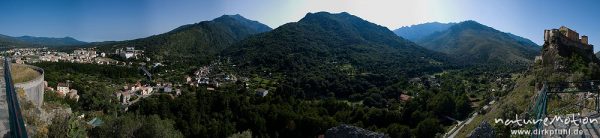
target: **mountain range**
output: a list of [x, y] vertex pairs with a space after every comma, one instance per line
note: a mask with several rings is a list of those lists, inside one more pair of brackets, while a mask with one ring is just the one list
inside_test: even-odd
[[300, 70], [305, 69], [296, 66], [300, 64], [307, 64], [322, 65], [329, 62], [341, 63], [345, 63], [366, 69], [386, 68], [390, 66], [397, 66], [402, 68], [403, 65], [412, 65], [417, 66], [421, 64], [439, 63], [445, 61], [445, 55], [437, 52], [431, 51], [421, 47], [410, 41], [397, 36], [391, 31], [385, 27], [377, 25], [345, 12], [334, 14], [326, 12], [318, 12], [316, 13], [309, 13], [298, 22], [289, 23], [281, 26], [272, 31], [250, 37], [240, 43], [229, 48], [225, 51], [225, 55], [234, 57], [242, 66], [267, 67], [276, 70]]
[[85, 45], [87, 42], [80, 41], [75, 39], [71, 37], [56, 38], [48, 37], [41, 37], [27, 36], [15, 37], [3, 35], [0, 34], [0, 47], [34, 47], [47, 46], [49, 47], [64, 46]]
[[239, 15], [224, 15], [215, 19], [181, 26], [165, 33], [143, 38], [125, 41], [86, 43], [69, 37], [61, 38], [33, 37], [29, 36], [15, 37], [0, 35], [0, 45], [7, 46], [55, 46], [84, 45], [97, 47], [105, 51], [130, 46], [145, 50], [148, 56], [159, 61], [195, 63], [206, 63], [212, 61], [216, 55], [238, 57], [247, 64], [258, 65], [276, 63], [273, 69], [293, 69], [295, 62], [309, 62], [299, 60], [308, 57], [322, 61], [343, 62], [353, 64], [361, 64], [365, 62], [374, 64], [388, 60], [410, 59], [410, 64], [425, 63], [444, 63], [438, 61], [448, 61], [453, 60], [463, 63], [511, 63], [530, 62], [539, 52], [540, 47], [528, 39], [512, 34], [503, 32], [474, 21], [466, 21], [458, 23], [444, 23], [434, 22], [402, 27], [392, 31], [387, 28], [369, 22], [345, 12], [337, 14], [320, 12], [308, 14], [299, 21], [286, 24], [273, 31], [270, 27], [259, 22], [247, 19]]
[[[416, 35], [409, 35], [409, 37], [413, 37], [414, 42], [428, 49], [448, 54], [464, 63], [491, 63], [495, 64], [500, 63], [516, 63], [531, 62], [535, 56], [539, 54], [540, 46], [529, 40], [509, 33], [502, 32], [474, 21], [463, 21], [465, 22], [444, 24], [440, 23], [432, 23], [420, 25], [414, 25], [410, 27], [404, 27], [396, 30], [396, 32], [407, 32], [407, 30], [418, 32], [423, 28], [425, 28], [425, 32], [430, 32], [430, 34], [419, 37], [414, 37]], [[433, 31], [429, 28], [436, 28], [437, 30]], [[403, 33], [396, 33], [402, 37]]]
[[230, 45], [251, 35], [272, 30], [271, 28], [261, 23], [247, 19], [239, 15], [224, 15], [209, 21], [205, 21], [193, 24], [184, 25], [165, 33], [144, 38], [125, 41], [97, 43], [93, 44], [101, 49], [113, 49], [131, 46], [137, 49], [145, 50], [148, 56], [159, 61], [174, 62], [199, 63], [205, 63], [209, 62], [222, 50], [226, 48]]
[[338, 97], [347, 97], [351, 94], [363, 93], [369, 88], [375, 86], [383, 86], [407, 76], [417, 76], [428, 73], [441, 71], [443, 66], [449, 65], [450, 59], [444, 54], [426, 49], [396, 35], [387, 28], [364, 20], [358, 17], [345, 12], [339, 13], [318, 12], [308, 14], [297, 22], [288, 23], [268, 32], [252, 36], [235, 44], [224, 51], [223, 56], [231, 57], [232, 61], [245, 71], [251, 74], [257, 73], [266, 76], [279, 73], [284, 78], [280, 85], [282, 89], [293, 88], [285, 91], [304, 97], [316, 97], [330, 93]]
[[409, 40], [414, 41], [437, 32], [443, 31], [456, 24], [457, 23], [448, 23], [430, 22], [432, 23], [427, 23], [408, 26], [405, 26], [394, 30], [393, 32], [397, 35]]

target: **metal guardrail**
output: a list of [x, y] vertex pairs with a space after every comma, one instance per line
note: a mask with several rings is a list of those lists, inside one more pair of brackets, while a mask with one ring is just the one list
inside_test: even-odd
[[[537, 120], [545, 118], [547, 114], [547, 98], [548, 85], [545, 83], [544, 82], [543, 88], [538, 92], [539, 94], [534, 107], [532, 110], [533, 110], [534, 119]], [[533, 130], [537, 130], [538, 131], [543, 130], [544, 126], [543, 122], [537, 122], [532, 129], [532, 131], [533, 133]], [[532, 133], [530, 138], [540, 138], [543, 136], [541, 135], [536, 135]]]
[[[548, 114], [548, 94], [571, 93], [580, 93], [587, 92], [596, 94], [595, 101], [595, 109], [594, 109], [597, 113], [600, 112], [600, 80], [587, 80], [589, 81], [569, 82], [544, 82], [542, 89], [538, 92], [538, 96], [534, 106], [530, 110], [533, 114], [533, 119], [537, 120], [544, 119]], [[537, 122], [531, 130], [537, 130], [538, 132], [544, 129], [544, 125], [543, 122]], [[540, 138], [544, 136], [540, 135], [535, 135], [533, 132], [531, 135], [532, 138]]]
[[4, 59], [4, 75], [6, 87], [6, 95], [8, 106], [9, 111], [10, 137], [17, 138], [27, 138], [27, 132], [25, 127], [23, 118], [22, 116], [20, 107], [16, 92], [16, 90], [14, 86], [11, 74], [10, 58], [6, 57]]

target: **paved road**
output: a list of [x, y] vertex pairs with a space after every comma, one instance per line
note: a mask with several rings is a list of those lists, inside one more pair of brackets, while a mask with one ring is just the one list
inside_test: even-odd
[[3, 60], [0, 60], [0, 137], [4, 137], [5, 135], [9, 133], [10, 126], [9, 125], [9, 113], [6, 95], [4, 77]]
[[[474, 118], [475, 118], [479, 115], [478, 114], [476, 110], [469, 118], [463, 121], [457, 121], [460, 123], [455, 126], [455, 127], [459, 127], [457, 129], [453, 128], [452, 130], [445, 134], [445, 136], [449, 133], [453, 133], [449, 136], [447, 137], [452, 138], [453, 138], [461, 131], [464, 126], [470, 124]], [[487, 104], [488, 107], [489, 105], [489, 112], [493, 112], [494, 109], [492, 105], [495, 103], [495, 100]]]
[[456, 136], [461, 130], [464, 126], [471, 123], [474, 118], [478, 116], [478, 114], [476, 111], [474, 114], [463, 123], [462, 121], [458, 124], [456, 125], [461, 125], [457, 128], [459, 129], [453, 130], [453, 131], [451, 135], [450, 134], [449, 138], [453, 138], [456, 137]]

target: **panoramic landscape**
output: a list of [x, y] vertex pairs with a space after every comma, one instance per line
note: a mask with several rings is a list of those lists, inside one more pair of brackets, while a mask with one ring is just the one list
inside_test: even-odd
[[280, 137], [287, 138], [344, 138], [527, 137], [600, 137], [600, 51], [593, 46], [600, 43], [600, 26], [595, 24], [600, 13], [596, 1], [582, 1], [566, 4], [561, 1], [481, 1], [469, 0], [447, 1], [439, 0], [407, 1], [378, 0], [374, 1], [346, 0], [303, 1], [282, 0], [198, 1], [165, 1], [153, 0], [135, 1], [101, 0], [77, 1], [0, 1], [0, 51], [2, 55], [0, 87], [0, 137], [81, 138], [91, 137], [222, 138]]

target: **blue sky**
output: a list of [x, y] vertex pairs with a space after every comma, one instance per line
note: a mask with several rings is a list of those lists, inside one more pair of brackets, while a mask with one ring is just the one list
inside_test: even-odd
[[278, 0], [144, 0], [0, 0], [0, 34], [15, 36], [30, 35], [35, 36], [58, 37], [70, 36], [85, 41], [98, 41], [125, 40], [145, 37], [166, 32], [179, 26], [212, 19], [225, 14], [240, 14], [250, 19], [259, 21], [275, 28], [285, 23], [298, 21], [308, 12], [326, 11], [331, 12], [341, 12], [345, 11], [377, 24], [385, 26], [393, 30], [402, 26], [436, 21], [441, 22], [458, 22], [466, 20], [474, 20], [502, 31], [508, 32], [528, 38], [539, 44], [543, 42], [543, 29], [556, 28], [564, 25], [590, 37], [590, 44], [600, 45], [600, 8], [600, 1], [596, 0], [448, 0]]

